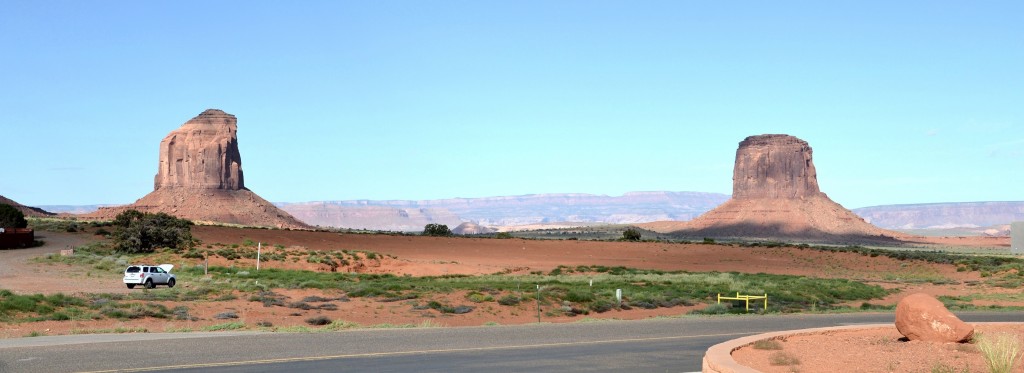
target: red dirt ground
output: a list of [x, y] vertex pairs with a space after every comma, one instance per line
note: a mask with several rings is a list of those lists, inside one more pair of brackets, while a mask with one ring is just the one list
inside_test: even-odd
[[[749, 346], [733, 351], [732, 356], [736, 362], [765, 373], [818, 372], [839, 371], [873, 373], [910, 372], [989, 372], [982, 354], [974, 344], [938, 343], [915, 341], [901, 341], [901, 336], [894, 326], [880, 329], [861, 329], [854, 331], [838, 331], [806, 335], [791, 336], [778, 340], [781, 350], [759, 349]], [[1001, 324], [975, 326], [976, 333], [991, 335], [998, 333], [1010, 333], [1020, 338], [1024, 333], [1024, 324]], [[1019, 372], [1024, 368], [1019, 360], [1012, 371]]]
[[[240, 244], [247, 240], [263, 243], [265, 252], [273, 252], [273, 245], [282, 245], [290, 250], [299, 247], [315, 250], [364, 250], [394, 256], [360, 268], [341, 268], [362, 272], [422, 275], [548, 272], [558, 266], [601, 265], [663, 270], [758, 272], [832, 278], [847, 278], [901, 289], [900, 293], [871, 302], [875, 304], [894, 304], [906, 294], [919, 291], [935, 295], [962, 295], [984, 293], [1012, 293], [1016, 291], [985, 286], [977, 272], [957, 272], [954, 266], [845, 253], [834, 253], [798, 248], [743, 248], [739, 246], [642, 242], [612, 242], [461, 238], [374, 235], [196, 226], [192, 232], [203, 244]], [[266, 307], [241, 295], [238, 300], [188, 303], [191, 314], [201, 319], [193, 322], [149, 319], [127, 321], [107, 320], [79, 320], [0, 325], [0, 338], [22, 337], [31, 333], [56, 334], [130, 327], [143, 328], [150, 332], [199, 328], [228, 321], [241, 321], [250, 327], [261, 321], [271, 322], [275, 327], [304, 326], [306, 318], [319, 315], [369, 326], [382, 324], [403, 325], [427, 323], [440, 326], [482, 325], [486, 323], [515, 324], [537, 322], [535, 305], [527, 303], [512, 307], [482, 302], [472, 313], [460, 315], [441, 314], [432, 310], [415, 310], [406, 302], [383, 303], [373, 299], [353, 298], [348, 302], [336, 302], [337, 311], [310, 310], [306, 311], [277, 307]], [[31, 262], [31, 258], [96, 239], [90, 234], [39, 232], [47, 246], [33, 249], [0, 251], [0, 288], [20, 293], [125, 293], [143, 291], [126, 289], [118, 277], [79, 267]], [[685, 314], [704, 305], [647, 310], [613, 311], [585, 316], [591, 318], [635, 319]], [[335, 297], [344, 295], [335, 291], [303, 290], [274, 290], [294, 301], [312, 295]], [[260, 264], [264, 268], [287, 266], [326, 271], [315, 264], [271, 261]], [[466, 303], [463, 293], [439, 294], [437, 300]], [[214, 315], [230, 309], [240, 315], [238, 320], [215, 320]], [[572, 322], [584, 318], [543, 315], [544, 322]], [[199, 259], [175, 259], [174, 263], [198, 265]], [[957, 284], [933, 285], [931, 279], [951, 280]], [[920, 284], [897, 283], [896, 279], [918, 279]], [[1018, 301], [997, 301], [1003, 305], [1024, 305]], [[235, 262], [236, 266], [255, 266], [242, 259]], [[195, 285], [181, 282], [185, 289]]]

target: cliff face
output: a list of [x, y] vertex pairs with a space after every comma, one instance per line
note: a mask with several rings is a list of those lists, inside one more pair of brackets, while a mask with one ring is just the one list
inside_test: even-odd
[[733, 182], [733, 198], [741, 199], [748, 198], [786, 198], [790, 199], [813, 196], [820, 193], [812, 158], [812, 150], [806, 142], [793, 136], [773, 134], [769, 135], [751, 136], [741, 142], [736, 153]]
[[734, 196], [725, 203], [685, 224], [676, 234], [685, 237], [696, 237], [852, 243], [863, 242], [889, 242], [905, 235], [875, 227], [833, 201], [819, 190], [810, 146], [804, 141], [788, 135], [762, 135], [748, 137], [740, 143], [737, 151], [734, 172]]
[[237, 120], [235, 116], [216, 109], [208, 109], [168, 134], [160, 143], [158, 172], [155, 178], [154, 189], [165, 187], [181, 187], [234, 190], [245, 189], [237, 140]]
[[89, 218], [111, 219], [121, 212], [130, 209], [155, 213], [161, 212], [194, 221], [283, 228], [308, 228], [308, 225], [298, 220], [244, 187], [237, 137], [237, 121], [235, 116], [216, 109], [209, 109], [169, 133], [160, 144], [158, 168], [153, 191], [130, 205], [111, 207], [100, 207], [97, 211], [84, 215]]

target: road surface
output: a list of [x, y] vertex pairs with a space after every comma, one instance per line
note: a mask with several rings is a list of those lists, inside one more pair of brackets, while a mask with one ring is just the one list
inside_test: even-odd
[[[628, 370], [650, 372], [699, 372], [704, 351], [712, 345], [742, 336], [772, 331], [873, 323], [891, 323], [895, 318], [890, 312], [834, 315], [785, 315], [664, 318], [638, 321], [598, 321], [585, 323], [449, 328], [357, 330], [321, 333], [269, 333], [251, 332], [53, 336], [0, 340], [0, 372], [95, 372], [100, 371], [261, 372], [297, 371], [308, 372], [366, 371], [381, 372], [515, 372], [528, 371], [595, 372]], [[967, 322], [1024, 321], [1024, 313], [994, 312], [960, 314]]]

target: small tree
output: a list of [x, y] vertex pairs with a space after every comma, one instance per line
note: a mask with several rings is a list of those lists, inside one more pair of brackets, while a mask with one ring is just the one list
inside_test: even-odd
[[641, 234], [638, 228], [632, 227], [628, 227], [623, 233], [622, 239], [626, 241], [641, 241]]
[[0, 228], [27, 228], [27, 221], [25, 218], [24, 213], [13, 206], [8, 204], [0, 204]]
[[189, 248], [193, 242], [190, 229], [192, 222], [163, 213], [143, 213], [136, 210], [128, 210], [116, 215], [114, 222], [115, 230], [113, 234], [116, 249], [121, 252], [134, 253], [152, 252], [159, 247], [166, 247], [175, 249], [180, 251]]
[[452, 233], [448, 226], [443, 224], [436, 224], [432, 223], [426, 225], [423, 232], [423, 235], [430, 236], [451, 236]]

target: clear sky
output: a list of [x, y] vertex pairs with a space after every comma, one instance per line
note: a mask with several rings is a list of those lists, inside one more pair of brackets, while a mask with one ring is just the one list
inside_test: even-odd
[[236, 115], [246, 186], [272, 202], [363, 199], [429, 199], [552, 193], [621, 194], [625, 192], [658, 190], [730, 193], [736, 145], [748, 135], [785, 132], [810, 142], [822, 191], [847, 208], [904, 203], [1024, 200], [1024, 1], [664, 1], [86, 1], [1, 1], [0, 9], [0, 194], [29, 205], [130, 203], [152, 190], [161, 138], [208, 107]]

